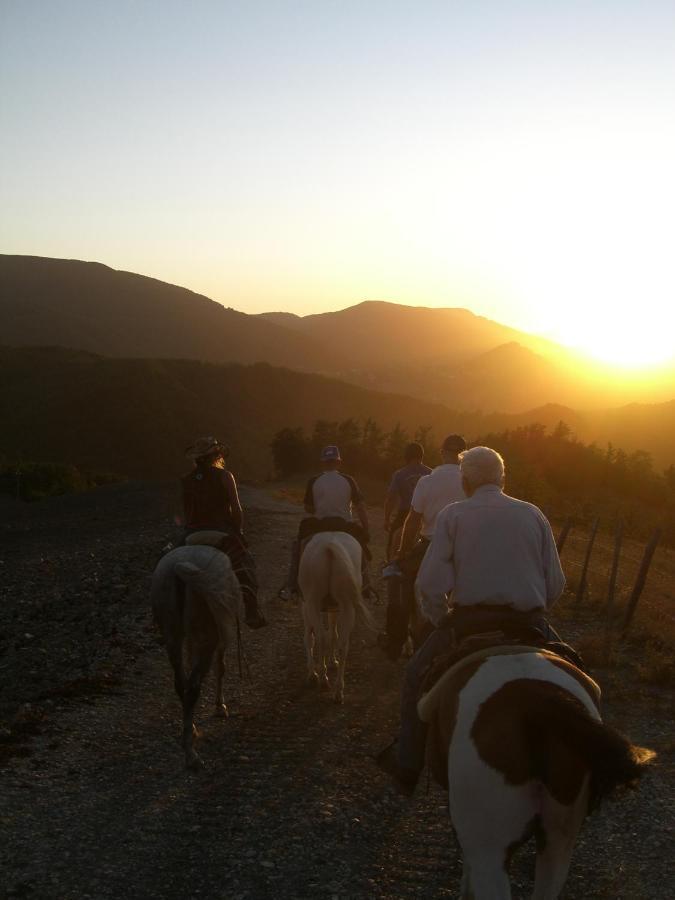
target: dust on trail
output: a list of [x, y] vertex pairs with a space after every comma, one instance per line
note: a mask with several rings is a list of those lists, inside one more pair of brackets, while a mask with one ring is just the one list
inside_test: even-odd
[[[232, 714], [226, 722], [211, 716], [212, 684], [209, 679], [198, 714], [203, 772], [185, 773], [179, 741], [179, 708], [167, 659], [152, 630], [146, 596], [148, 571], [140, 571], [118, 634], [123, 636], [122, 668], [105, 688], [79, 698], [56, 697], [23, 756], [13, 756], [1, 772], [0, 814], [2, 883], [5, 897], [104, 898], [397, 898], [457, 896], [461, 868], [458, 850], [450, 829], [445, 794], [433, 784], [410, 801], [395, 795], [370, 758], [396, 730], [399, 686], [403, 663], [391, 664], [381, 656], [370, 633], [357, 629], [348, 658], [345, 706], [336, 706], [328, 696], [304, 688], [305, 665], [299, 609], [275, 599], [285, 575], [290, 543], [302, 513], [298, 507], [251, 488], [242, 491], [248, 510], [249, 531], [270, 626], [257, 632], [243, 631], [251, 678], [239, 682], [234, 647], [227, 660], [226, 701]], [[566, 898], [667, 898], [668, 796], [672, 797], [672, 776], [655, 769], [640, 791], [588, 822], [575, 855]], [[132, 521], [161, 547], [170, 524], [166, 501], [157, 489], [135, 499], [121, 489], [96, 502], [81, 499], [73, 516], [81, 524], [64, 538], [55, 523], [26, 532], [20, 548], [9, 553], [5, 562], [29, 569], [49, 549], [65, 566], [74, 553], [91, 554], [89, 542], [103, 540], [111, 560], [133, 556], [132, 573], [140, 563], [127, 539]], [[529, 859], [519, 856], [513, 874], [514, 896], [526, 896], [532, 888]], [[382, 557], [381, 514], [371, 509], [376, 560]], [[37, 657], [37, 663], [49, 669], [50, 656]], [[126, 513], [119, 513], [119, 502], [127, 497]], [[383, 618], [384, 606], [374, 607], [377, 618]], [[634, 740], [648, 739], [632, 730]]]

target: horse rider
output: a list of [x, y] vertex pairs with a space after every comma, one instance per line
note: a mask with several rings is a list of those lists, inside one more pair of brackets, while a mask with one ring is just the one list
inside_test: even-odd
[[479, 446], [460, 454], [460, 470], [466, 499], [447, 506], [438, 516], [432, 542], [419, 572], [418, 583], [423, 613], [434, 629], [406, 666], [401, 695], [401, 722], [399, 739], [379, 754], [377, 763], [393, 777], [402, 793], [412, 794], [424, 762], [426, 726], [417, 716], [417, 704], [425, 675], [436, 658], [451, 651], [459, 641], [470, 634], [500, 630], [516, 633], [525, 627], [538, 633], [545, 641], [555, 634], [547, 623], [546, 612], [563, 592], [565, 579], [549, 521], [535, 505], [510, 497], [504, 493], [504, 463], [501, 455], [491, 448]]
[[248, 626], [255, 629], [265, 626], [267, 622], [258, 605], [258, 587], [254, 561], [243, 535], [243, 513], [234, 476], [225, 466], [225, 461], [230, 449], [213, 436], [198, 439], [185, 453], [193, 462], [193, 470], [181, 478], [186, 541], [199, 532], [209, 532], [223, 533], [218, 545], [228, 556], [241, 587], [245, 611], [245, 621]]
[[[279, 592], [280, 598], [285, 600], [298, 592], [298, 573], [302, 543], [317, 533], [327, 531], [342, 531], [350, 534], [360, 543], [362, 550], [363, 593], [366, 597], [371, 591], [368, 581], [367, 561], [370, 555], [367, 545], [369, 540], [369, 524], [364, 498], [354, 478], [340, 471], [342, 460], [338, 446], [328, 445], [321, 450], [320, 458], [322, 473], [309, 479], [304, 496], [304, 509], [311, 516], [300, 521], [297, 539], [292, 543], [291, 562], [287, 586]], [[354, 522], [352, 516], [354, 511], [360, 522]]]
[[440, 449], [442, 463], [429, 473], [419, 478], [414, 487], [409, 511], [404, 523], [400, 544], [396, 556], [396, 564], [387, 568], [384, 573], [395, 581], [393, 588], [389, 590], [390, 601], [388, 606], [386, 631], [378, 636], [378, 644], [392, 661], [398, 659], [408, 635], [408, 625], [415, 606], [414, 586], [418, 571], [432, 537], [437, 515], [448, 504], [465, 498], [459, 467], [458, 454], [466, 449], [466, 441], [461, 435], [451, 434], [446, 437]]
[[414, 442], [406, 446], [404, 453], [405, 465], [394, 472], [386, 496], [384, 506], [384, 529], [388, 534], [386, 558], [390, 559], [392, 542], [398, 530], [403, 525], [410, 510], [414, 489], [420, 477], [430, 474], [432, 469], [423, 463], [424, 449], [421, 444]]

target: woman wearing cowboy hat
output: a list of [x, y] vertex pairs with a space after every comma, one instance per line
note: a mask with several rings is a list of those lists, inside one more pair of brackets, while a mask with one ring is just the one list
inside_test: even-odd
[[257, 593], [257, 583], [254, 561], [243, 539], [243, 513], [234, 476], [225, 467], [225, 461], [230, 449], [214, 437], [210, 436], [197, 440], [185, 453], [194, 463], [193, 470], [181, 478], [185, 528], [185, 542], [215, 544], [227, 554], [241, 586], [246, 613], [245, 623], [253, 628], [263, 627], [267, 623], [258, 606]]

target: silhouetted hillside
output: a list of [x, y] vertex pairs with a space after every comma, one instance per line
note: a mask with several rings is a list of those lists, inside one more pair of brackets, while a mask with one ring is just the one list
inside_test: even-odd
[[[558, 345], [477, 316], [467, 310], [412, 307], [383, 302], [367, 302], [336, 312], [301, 317], [282, 312], [251, 316], [224, 307], [191, 291], [138, 275], [115, 271], [97, 263], [0, 255], [0, 341], [15, 346], [57, 345], [117, 357], [205, 360], [211, 362], [266, 363], [333, 376], [371, 390], [412, 396], [475, 416], [478, 411], [529, 415], [528, 409], [554, 403], [577, 409], [601, 409], [631, 402], [672, 400], [675, 395], [675, 377], [665, 371], [658, 382], [620, 375], [600, 366], [592, 367]], [[623, 429], [624, 414], [612, 420], [611, 428]]]
[[615, 412], [597, 425], [604, 430], [594, 435], [591, 414], [580, 414], [558, 407], [549, 407], [516, 416], [454, 412], [439, 404], [424, 403], [409, 397], [373, 392], [329, 378], [268, 366], [217, 365], [186, 360], [113, 359], [55, 348], [0, 348], [0, 415], [3, 425], [0, 460], [69, 463], [90, 471], [109, 471], [131, 476], [172, 477], [185, 468], [184, 449], [200, 434], [216, 433], [233, 445], [233, 465], [242, 476], [264, 477], [272, 472], [270, 446], [273, 435], [283, 427], [311, 427], [316, 420], [373, 419], [386, 430], [399, 423], [412, 434], [419, 426], [430, 426], [437, 442], [449, 431], [462, 431], [470, 441], [481, 435], [537, 421], [552, 429], [563, 418], [584, 441], [616, 442], [619, 429], [626, 435], [624, 450], [643, 449], [651, 453], [660, 468], [675, 460], [675, 403], [649, 408], [634, 406]]
[[139, 275], [114, 270], [98, 263], [20, 256], [0, 256], [0, 339], [4, 345], [25, 346], [57, 345], [117, 357], [151, 357], [199, 359], [215, 362], [263, 362], [312, 370], [326, 369], [332, 360], [329, 348], [319, 346], [313, 339], [260, 318], [235, 311], [189, 290]]
[[396, 364], [455, 364], [510, 341], [516, 341], [535, 350], [554, 345], [544, 340], [474, 314], [467, 309], [414, 307], [380, 301], [367, 301], [339, 311], [300, 317], [281, 313], [265, 313], [260, 317], [293, 329], [322, 342], [330, 342], [349, 366], [375, 368]]
[[432, 425], [437, 432], [467, 429], [468, 419], [455, 417], [448, 409], [407, 398], [375, 393], [322, 376], [304, 374], [263, 364], [249, 366], [213, 364], [182, 360], [120, 360], [53, 348], [17, 349], [0, 347], [0, 416], [3, 422], [3, 443], [0, 453], [9, 459], [22, 458], [36, 461], [67, 462], [95, 471], [108, 470], [132, 476], [173, 476], [187, 466], [183, 451], [200, 434], [216, 433], [232, 444], [234, 464], [243, 475], [260, 477], [272, 472], [269, 444], [275, 432], [286, 425], [309, 426], [318, 416], [333, 419], [376, 417], [383, 426], [392, 427], [398, 421], [412, 430], [422, 423]]
[[629, 401], [660, 402], [675, 397], [675, 370], [664, 369], [658, 378], [643, 379], [600, 364], [594, 364], [554, 342], [509, 327], [477, 315], [465, 309], [412, 307], [380, 301], [362, 303], [344, 310], [301, 317], [278, 312], [261, 314], [264, 319], [324, 342], [330, 341], [335, 354], [346, 362], [336, 373], [343, 379], [376, 390], [401, 392], [459, 409], [519, 413], [541, 404], [557, 403], [578, 408], [624, 405]]

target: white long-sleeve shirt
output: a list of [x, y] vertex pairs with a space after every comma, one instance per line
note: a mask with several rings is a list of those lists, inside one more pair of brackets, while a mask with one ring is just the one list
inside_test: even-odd
[[423, 614], [436, 626], [448, 611], [449, 601], [453, 606], [501, 605], [524, 611], [549, 608], [558, 598], [564, 589], [565, 579], [549, 522], [540, 510], [532, 504], [507, 496], [497, 485], [482, 485], [470, 498], [450, 504], [439, 513], [431, 543], [419, 570], [417, 587]]

